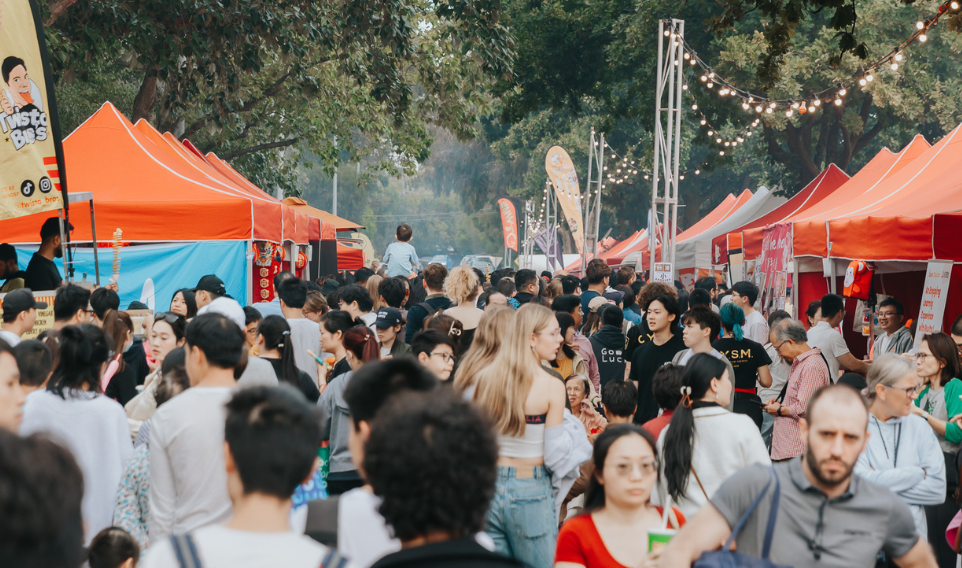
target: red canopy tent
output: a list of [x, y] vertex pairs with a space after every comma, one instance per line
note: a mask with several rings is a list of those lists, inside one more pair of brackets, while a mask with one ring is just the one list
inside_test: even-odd
[[851, 178], [834, 164], [831, 164], [799, 192], [785, 203], [766, 214], [729, 233], [715, 237], [712, 241], [712, 250], [721, 252], [715, 259], [717, 264], [724, 264], [728, 262], [728, 255], [730, 251], [742, 250], [745, 260], [751, 260], [760, 256], [764, 229], [768, 225], [784, 222], [807, 210], [825, 198]]

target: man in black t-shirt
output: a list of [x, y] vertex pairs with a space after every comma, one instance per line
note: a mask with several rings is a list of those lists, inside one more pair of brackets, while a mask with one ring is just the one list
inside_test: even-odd
[[[25, 276], [25, 286], [35, 291], [47, 291], [57, 289], [62, 283], [62, 277], [53, 260], [55, 258], [61, 258], [63, 254], [59, 220], [57, 217], [51, 217], [44, 222], [40, 230], [41, 244], [38, 252], [34, 253], [28, 265]], [[67, 222], [64, 229], [69, 232], [74, 228]]]
[[637, 347], [632, 354], [631, 365], [628, 379], [633, 380], [638, 388], [638, 404], [633, 423], [642, 424], [658, 416], [659, 408], [652, 391], [652, 379], [656, 371], [664, 364], [670, 362], [677, 353], [686, 348], [678, 326], [680, 309], [676, 299], [668, 295], [661, 295], [652, 300], [649, 304], [644, 322], [652, 332], [651, 339]]

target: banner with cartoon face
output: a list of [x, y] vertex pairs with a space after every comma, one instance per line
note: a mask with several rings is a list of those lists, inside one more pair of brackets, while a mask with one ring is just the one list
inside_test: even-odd
[[63, 192], [65, 181], [63, 157], [51, 75], [38, 7], [33, 0], [0, 0], [0, 133], [0, 220], [64, 208]]

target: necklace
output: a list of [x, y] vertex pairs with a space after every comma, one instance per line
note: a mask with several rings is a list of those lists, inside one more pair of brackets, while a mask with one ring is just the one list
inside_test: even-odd
[[[900, 421], [896, 426], [896, 435], [894, 447], [894, 452], [893, 467], [897, 467], [897, 460], [901, 434], [902, 424]], [[880, 427], [880, 421], [873, 415], [880, 438], [883, 444], [883, 448], [886, 454], [888, 460], [889, 456], [885, 439]]]

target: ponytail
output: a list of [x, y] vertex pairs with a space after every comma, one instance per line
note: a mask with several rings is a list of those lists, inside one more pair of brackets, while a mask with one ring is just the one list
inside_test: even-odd
[[736, 340], [740, 341], [744, 338], [744, 333], [742, 327], [745, 322], [745, 316], [743, 310], [738, 306], [733, 303], [728, 303], [720, 309], [720, 318], [724, 329], [733, 333]]
[[109, 357], [111, 348], [108, 336], [98, 327], [88, 324], [77, 326], [66, 326], [60, 332], [59, 360], [50, 380], [47, 389], [66, 399], [66, 389], [73, 389], [101, 393], [101, 373], [102, 367]]
[[257, 332], [264, 340], [265, 349], [279, 351], [281, 366], [278, 379], [296, 387], [299, 385], [299, 371], [295, 364], [292, 339], [290, 327], [285, 318], [275, 315], [269, 315], [258, 324]]
[[351, 328], [344, 332], [342, 343], [347, 351], [351, 352], [357, 360], [363, 363], [380, 359], [380, 347], [374, 334], [366, 326], [360, 325]]
[[692, 462], [695, 426], [692, 410], [698, 407], [698, 401], [703, 398], [710, 389], [712, 379], [720, 379], [726, 369], [725, 363], [709, 354], [695, 354], [684, 368], [681, 387], [683, 399], [672, 415], [663, 445], [664, 461], [664, 475], [666, 479], [668, 491], [674, 501], [678, 502], [685, 495], [687, 491]]

